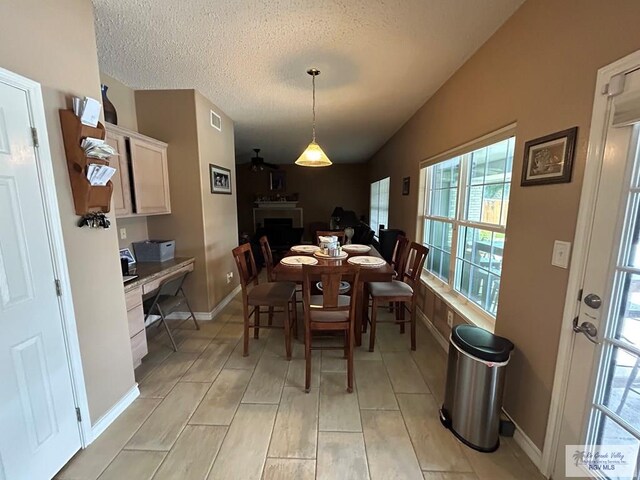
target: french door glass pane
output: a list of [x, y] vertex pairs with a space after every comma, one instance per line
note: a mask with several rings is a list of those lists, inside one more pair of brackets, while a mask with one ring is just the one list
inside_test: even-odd
[[619, 277], [622, 288], [622, 294], [620, 298], [620, 306], [618, 316], [618, 320], [614, 325], [612, 332], [613, 337], [627, 344], [640, 348], [640, 275], [633, 273], [622, 272]]
[[635, 355], [621, 348], [615, 347], [606, 347], [610, 349], [606, 354], [606, 361], [604, 362], [605, 388], [602, 394], [601, 404], [613, 411], [634, 428], [640, 430], [640, 359]]
[[[639, 443], [637, 438], [606, 415], [599, 411], [597, 411], [595, 418], [594, 424], [598, 426], [598, 434], [595, 438], [594, 445], [638, 445]], [[613, 477], [604, 477], [608, 479]]]

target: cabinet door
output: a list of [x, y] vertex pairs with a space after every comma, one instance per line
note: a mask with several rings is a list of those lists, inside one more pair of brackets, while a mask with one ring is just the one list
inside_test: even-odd
[[133, 178], [135, 205], [135, 213], [144, 215], [155, 214], [171, 213], [170, 202], [167, 157], [166, 146], [158, 145], [139, 138], [130, 137], [129, 141]]
[[110, 166], [118, 169], [112, 178], [113, 188], [113, 203], [116, 217], [127, 216], [133, 214], [132, 207], [128, 159], [126, 148], [126, 141], [123, 135], [113, 132], [107, 131], [105, 141], [116, 150], [119, 156], [113, 157], [110, 162]]

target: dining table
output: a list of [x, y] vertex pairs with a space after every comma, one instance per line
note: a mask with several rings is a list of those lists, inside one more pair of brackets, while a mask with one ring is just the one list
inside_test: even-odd
[[[392, 281], [394, 274], [394, 269], [386, 260], [384, 264], [378, 267], [369, 267], [361, 266], [360, 271], [359, 282], [355, 287], [357, 294], [356, 316], [354, 328], [355, 334], [354, 342], [356, 346], [360, 346], [362, 342], [362, 327], [368, 320], [368, 290], [365, 283], [372, 282], [388, 282]], [[370, 256], [383, 258], [381, 254], [371, 245], [370, 251], [365, 253], [354, 253], [346, 252], [349, 257], [341, 259], [323, 258], [314, 257], [313, 253], [303, 253], [290, 250], [285, 254], [285, 257], [294, 255], [307, 256], [311, 256], [318, 259], [317, 265], [326, 266], [339, 266], [348, 264], [348, 258], [355, 256]], [[287, 281], [299, 283], [303, 282], [302, 266], [291, 266], [283, 264], [279, 262], [275, 267], [273, 271], [276, 281]]]

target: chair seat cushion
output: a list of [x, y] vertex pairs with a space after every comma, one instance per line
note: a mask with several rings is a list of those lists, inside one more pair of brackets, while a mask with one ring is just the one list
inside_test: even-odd
[[295, 292], [296, 286], [295, 282], [270, 282], [256, 285], [248, 292], [248, 304], [254, 306], [260, 306], [283, 305], [290, 301], [293, 297]]
[[315, 310], [311, 309], [310, 316], [311, 322], [318, 323], [340, 323], [349, 321], [349, 311], [337, 311]]
[[367, 284], [372, 297], [397, 297], [402, 296], [411, 297], [413, 294], [413, 290], [407, 283], [396, 280], [389, 282], [370, 282]]

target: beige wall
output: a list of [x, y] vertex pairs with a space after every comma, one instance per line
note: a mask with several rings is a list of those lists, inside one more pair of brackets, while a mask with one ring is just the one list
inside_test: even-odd
[[[131, 218], [121, 218], [117, 219], [117, 224], [119, 248], [131, 248], [132, 243], [145, 241], [150, 238], [148, 230], [147, 217], [133, 217]], [[127, 239], [120, 239], [120, 232], [123, 227], [126, 231]]]
[[[207, 277], [208, 287], [208, 312], [212, 309], [232, 291], [239, 283], [235, 263], [230, 251], [238, 245], [238, 215], [236, 203], [236, 177], [234, 173], [235, 157], [233, 121], [220, 109], [199, 93], [195, 91], [197, 133], [200, 164], [200, 184], [202, 200], [202, 212], [204, 227]], [[228, 168], [232, 173], [232, 195], [212, 194], [210, 190], [209, 163]], [[211, 109], [221, 116], [222, 122], [221, 132], [210, 126], [210, 113]], [[226, 278], [227, 272], [234, 272], [233, 281], [227, 285]]]
[[134, 385], [134, 381], [123, 288], [118, 258], [116, 229], [98, 230], [77, 227], [60, 128], [58, 109], [67, 107], [70, 95], [100, 97], [100, 86], [93, 20], [93, 8], [90, 0], [62, 0], [55, 2], [26, 0], [19, 2], [0, 2], [0, 29], [4, 41], [0, 42], [0, 66], [42, 83], [46, 117], [67, 258], [91, 419], [93, 424], [118, 401]]
[[129, 129], [134, 131], [138, 131], [135, 101], [134, 90], [130, 88], [114, 78], [100, 71], [100, 82], [108, 86], [107, 96], [116, 109], [118, 120], [118, 126]]
[[135, 91], [139, 132], [168, 143], [168, 165], [172, 214], [152, 216], [147, 219], [149, 236], [153, 238], [176, 239], [176, 256], [195, 257], [195, 269], [189, 276], [185, 284], [185, 289], [194, 310], [200, 312], [208, 311], [208, 295], [206, 271], [206, 259], [204, 247], [204, 231], [200, 189], [200, 177], [194, 90]]
[[[369, 187], [368, 168], [366, 164], [335, 164], [326, 168], [308, 168], [291, 164], [279, 166], [280, 171], [286, 172], [286, 194], [299, 193], [298, 207], [303, 208], [303, 216], [306, 238], [310, 239], [309, 224], [313, 222], [329, 222], [334, 207], [340, 206], [348, 210], [354, 210], [356, 214], [368, 217]], [[238, 190], [238, 205], [239, 227], [241, 232], [253, 233], [253, 211], [255, 195], [269, 195], [275, 193], [269, 190], [269, 169], [259, 172], [251, 172], [248, 164], [241, 164], [236, 166]]]
[[[154, 91], [135, 91], [139, 132], [169, 143], [168, 156], [172, 214], [148, 217], [148, 231], [151, 238], [174, 238], [176, 242], [176, 254], [180, 256], [193, 256], [197, 259], [195, 269], [188, 279], [185, 287], [193, 308], [196, 312], [210, 312], [238, 283], [236, 277], [231, 284], [226, 284], [226, 272], [235, 270], [230, 251], [237, 243], [237, 213], [235, 195], [211, 195], [209, 183], [209, 163], [214, 163], [232, 169], [234, 161], [233, 122], [213, 104], [193, 90], [158, 90]], [[211, 130], [208, 111], [213, 108], [222, 116], [224, 125], [223, 131]]]
[[[517, 136], [501, 289], [495, 332], [513, 340], [517, 348], [509, 368], [505, 407], [538, 447], [542, 447], [546, 427], [568, 271], [550, 265], [553, 240], [573, 241], [583, 173], [597, 69], [640, 48], [640, 30], [636, 27], [640, 14], [640, 1], [620, 0], [607, 9], [599, 0], [568, 0], [561, 2], [529, 0], [489, 39], [394, 136], [371, 160], [372, 179], [391, 174], [390, 225], [415, 233], [417, 209], [417, 189], [413, 188], [409, 197], [401, 197], [399, 177], [411, 175], [413, 186], [418, 183], [419, 161], [464, 143], [517, 120]], [[530, 187], [519, 187], [524, 143], [528, 140], [574, 126], [579, 126], [573, 181], [567, 184]]]

